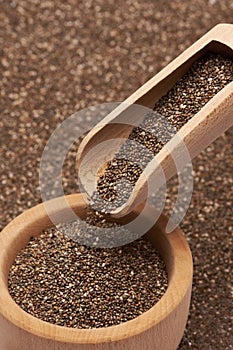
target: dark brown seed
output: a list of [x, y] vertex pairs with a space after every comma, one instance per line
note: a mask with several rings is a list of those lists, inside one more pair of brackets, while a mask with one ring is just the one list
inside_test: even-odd
[[[137, 241], [121, 248], [107, 249], [101, 249], [87, 248], [66, 238], [58, 231], [54, 229], [44, 233], [39, 238], [32, 239], [27, 246], [18, 256], [11, 270], [9, 278], [9, 291], [17, 303], [26, 311], [37, 317], [52, 323], [80, 328], [105, 327], [132, 319], [150, 308], [163, 295], [167, 285], [167, 279], [163, 263], [150, 245], [142, 240]], [[146, 155], [146, 164], [161, 148], [175, 132], [172, 128], [164, 140], [151, 132], [155, 127], [160, 127], [159, 132], [164, 133], [158, 120], [157, 112], [162, 113], [177, 130], [185, 124], [206, 102], [233, 79], [233, 68], [232, 61], [225, 59], [218, 55], [208, 55], [196, 62], [189, 71], [175, 86], [168, 94], [159, 100], [155, 106], [156, 112], [148, 114], [141, 125], [133, 130], [129, 138], [145, 145], [153, 154]], [[100, 178], [98, 184], [98, 190], [109, 204], [117, 194], [117, 180], [124, 178], [134, 185], [142, 170], [133, 159], [145, 154], [134, 154], [139, 150], [131, 147], [129, 140], [123, 146], [114, 159], [108, 163], [106, 171]], [[100, 227], [117, 225], [106, 220], [104, 214], [90, 209], [87, 218], [87, 222]], [[124, 151], [129, 151], [127, 161], [119, 157]], [[131, 189], [124, 186], [126, 193], [121, 199], [125, 199]], [[78, 228], [81, 232], [85, 230], [85, 225]], [[97, 197], [93, 196], [92, 200], [95, 205]]]
[[26, 247], [18, 255], [11, 269], [9, 277], [9, 292], [22, 309], [36, 317], [51, 323], [64, 326], [78, 328], [94, 328], [110, 326], [125, 322], [138, 316], [153, 306], [163, 295], [167, 287], [167, 276], [164, 263], [150, 243], [144, 240], [139, 240], [120, 248], [104, 249], [87, 248], [66, 238], [56, 229], [53, 228], [41, 234], [39, 238], [32, 238]]
[[[46, 141], [57, 125], [75, 111], [87, 106], [108, 101], [122, 101], [176, 56], [217, 23], [232, 23], [233, 13], [232, 2], [228, 0], [166, 1], [128, 1], [108, 2], [101, 0], [97, 3], [84, 0], [59, 2], [33, 0], [29, 2], [24, 0], [1, 1], [1, 19], [2, 29], [0, 33], [1, 46], [0, 53], [2, 80], [1, 92], [0, 147], [1, 164], [0, 193], [1, 200], [0, 223], [1, 229], [17, 215], [41, 201], [38, 180], [38, 172], [41, 154]], [[191, 308], [187, 330], [179, 349], [185, 350], [189, 349], [218, 350], [232, 349], [232, 254], [233, 244], [232, 217], [233, 129], [231, 129], [194, 160], [195, 184], [191, 206], [182, 225], [185, 233], [189, 238], [194, 258], [194, 279]], [[67, 194], [77, 192], [75, 161], [76, 149], [68, 155], [64, 170], [64, 189]], [[173, 180], [167, 200], [169, 206], [176, 194], [176, 185]], [[20, 97], [14, 101], [7, 96], [13, 91]], [[101, 40], [93, 40], [97, 30], [101, 33]], [[84, 126], [86, 122], [84, 117], [81, 122]], [[98, 21], [89, 21], [94, 17]]]
[[[112, 160], [108, 162], [104, 172], [97, 181], [97, 189], [93, 194], [91, 200], [91, 207], [99, 212], [97, 221], [92, 209], [88, 214], [87, 223], [99, 226], [97, 223], [104, 219], [106, 214], [119, 207], [129, 198], [133, 187], [145, 167], [152, 159], [182, 126], [186, 123], [213, 97], [222, 89], [233, 80], [233, 61], [218, 54], [208, 53], [196, 61], [188, 71], [175, 85], [172, 89], [155, 104], [154, 108], [154, 112], [148, 113], [141, 124], [133, 129], [128, 138], [121, 147], [119, 151]], [[93, 236], [92, 228], [87, 228], [85, 222], [78, 222], [78, 226], [83, 231], [88, 232]], [[106, 220], [101, 222], [101, 226], [110, 225]], [[111, 224], [116, 230], [117, 225]], [[112, 236], [109, 240], [113, 242]], [[141, 145], [146, 148], [140, 148]]]

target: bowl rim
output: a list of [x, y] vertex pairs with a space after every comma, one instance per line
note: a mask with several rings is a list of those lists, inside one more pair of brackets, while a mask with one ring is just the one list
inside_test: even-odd
[[[171, 252], [169, 280], [168, 287], [161, 299], [151, 308], [139, 316], [129, 321], [114, 326], [88, 329], [78, 329], [55, 325], [41, 320], [33, 316], [26, 312], [17, 305], [10, 295], [8, 289], [8, 277], [10, 268], [17, 254], [29, 240], [31, 236], [36, 235], [45, 228], [53, 225], [50, 220], [43, 202], [26, 211], [17, 217], [4, 228], [0, 235], [0, 314], [11, 323], [27, 332], [39, 337], [61, 342], [76, 344], [94, 344], [118, 341], [135, 336], [150, 329], [160, 323], [172, 313], [178, 306], [190, 290], [192, 283], [193, 265], [191, 252], [183, 233], [178, 227], [169, 234], [164, 233], [167, 221], [166, 217], [162, 214], [157, 222], [151, 230], [159, 230], [165, 240], [168, 244]], [[48, 202], [53, 206], [55, 211], [63, 210], [62, 198], [68, 202], [71, 208], [80, 212], [86, 209], [87, 205], [80, 193], [54, 199]], [[32, 235], [32, 228], [37, 233]]]

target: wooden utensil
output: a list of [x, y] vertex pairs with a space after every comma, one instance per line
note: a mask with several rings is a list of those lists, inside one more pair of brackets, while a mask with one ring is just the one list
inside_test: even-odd
[[[182, 232], [177, 227], [170, 235], [165, 234], [165, 228], [167, 224], [167, 220], [163, 214], [148, 232], [145, 237], [154, 245], [164, 260], [168, 274], [169, 285], [165, 293], [158, 303], [154, 305], [151, 309], [134, 319], [116, 326], [88, 329], [77, 329], [54, 325], [43, 321], [27, 313], [16, 304], [11, 297], [8, 290], [8, 279], [9, 271], [17, 254], [33, 236], [38, 236], [43, 230], [54, 225], [53, 224], [46, 210], [48, 203], [42, 203], [26, 211], [11, 222], [0, 234], [0, 350], [7, 350], [116, 350], [151, 350], [175, 350], [182, 338], [187, 319], [191, 294], [193, 265], [190, 249]], [[66, 201], [79, 217], [85, 217], [86, 205], [81, 194], [77, 194], [51, 200], [49, 205], [58, 216], [69, 219]], [[145, 213], [145, 220], [151, 220], [150, 215]]]
[[[194, 62], [208, 52], [218, 53], [228, 57], [233, 58], [233, 24], [219, 24], [197, 41], [169, 64], [160, 72], [141, 87], [108, 115], [93, 129], [86, 136], [81, 143], [77, 156], [77, 164], [80, 169], [79, 176], [85, 190], [90, 197], [96, 185], [96, 171], [99, 166], [99, 161], [95, 151], [91, 152], [98, 144], [98, 152], [106, 155], [106, 159], [110, 159], [119, 150], [120, 146], [129, 135], [133, 127], [132, 125], [122, 125], [121, 122], [133, 118], [140, 121], [141, 116], [131, 112], [134, 104], [144, 106], [152, 109], [155, 103], [170, 90], [181, 77], [187, 72]], [[160, 165], [164, 173], [165, 180], [168, 180], [178, 172], [172, 155], [175, 154], [182, 158], [184, 149], [183, 144], [185, 144], [192, 159], [225, 131], [233, 125], [233, 81], [218, 93], [194, 116], [176, 134], [161, 150], [147, 166], [139, 178], [134, 187], [131, 195], [126, 203], [111, 213], [114, 217], [120, 217], [125, 215], [135, 208], [138, 204], [144, 201], [147, 195], [147, 184], [151, 177], [156, 178]], [[158, 181], [154, 185], [158, 187], [162, 185], [161, 176], [158, 176]], [[106, 148], [105, 141], [112, 140], [111, 147]]]

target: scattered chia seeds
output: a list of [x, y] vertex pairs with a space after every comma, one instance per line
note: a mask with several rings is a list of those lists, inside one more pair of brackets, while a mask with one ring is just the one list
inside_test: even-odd
[[55, 228], [51, 228], [36, 238], [31, 238], [26, 247], [18, 254], [9, 274], [9, 292], [17, 304], [28, 313], [42, 320], [58, 325], [76, 328], [95, 328], [115, 325], [133, 319], [149, 309], [162, 297], [167, 287], [167, 276], [164, 263], [150, 242], [142, 239], [120, 248], [106, 249], [87, 248], [66, 238]]
[[[135, 1], [122, 0], [107, 3], [103, 0], [99, 0], [98, 4], [81, 0], [77, 2], [68, 1], [64, 2], [15, 0], [14, 2], [1, 2], [1, 30], [0, 34], [1, 48], [1, 112], [0, 127], [1, 131], [0, 144], [1, 165], [0, 172], [0, 196], [1, 200], [0, 223], [1, 229], [23, 211], [41, 201], [38, 179], [38, 172], [41, 154], [52, 130], [76, 110], [108, 101], [122, 101], [186, 48], [217, 23], [232, 23], [233, 7], [229, 0], [214, 1], [198, 0], [194, 2], [180, 0], [168, 1]], [[195, 186], [191, 205], [181, 225], [189, 241], [194, 256], [194, 276], [191, 306], [186, 332], [178, 349], [232, 350], [232, 309], [233, 229], [232, 221], [233, 127], [193, 160]], [[76, 151], [68, 155], [64, 171], [64, 188], [66, 194], [77, 192], [75, 161]], [[168, 192], [167, 205], [176, 195], [176, 184], [172, 179], [169, 183], [172, 190]], [[97, 32], [101, 34], [102, 40], [93, 40]], [[84, 117], [81, 122], [84, 126], [86, 122]], [[97, 21], [89, 21], [93, 17]]]

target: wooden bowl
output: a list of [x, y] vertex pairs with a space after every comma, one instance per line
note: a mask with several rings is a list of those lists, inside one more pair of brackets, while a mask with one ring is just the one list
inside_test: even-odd
[[[117, 350], [175, 350], [182, 338], [187, 319], [190, 301], [192, 281], [192, 259], [190, 250], [183, 234], [178, 228], [171, 233], [165, 234], [167, 219], [162, 215], [157, 222], [146, 235], [147, 239], [151, 241], [161, 255], [166, 265], [169, 281], [167, 290], [158, 303], [145, 313], [134, 319], [116, 326], [93, 329], [74, 329], [50, 324], [34, 317], [22, 310], [12, 299], [8, 290], [8, 274], [17, 254], [27, 243], [32, 236], [39, 235], [42, 230], [52, 225], [45, 208], [44, 204], [40, 204], [25, 212], [14, 220], [4, 229], [0, 235], [0, 350]], [[71, 195], [66, 197], [71, 207], [81, 215], [85, 212], [86, 205], [81, 195]], [[60, 199], [50, 201], [58, 215], [66, 210]]]

